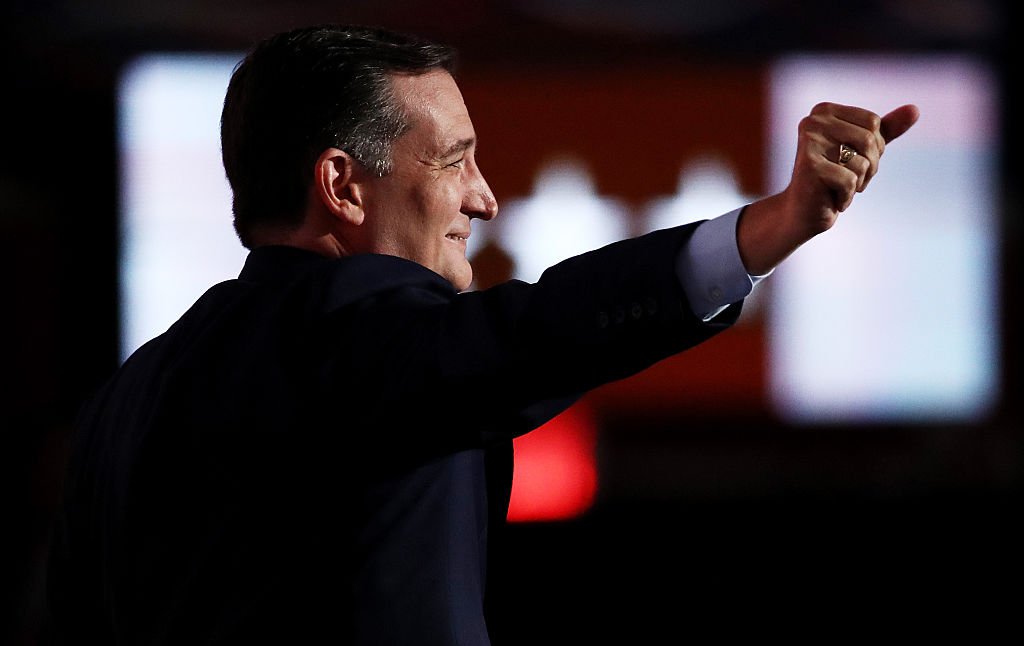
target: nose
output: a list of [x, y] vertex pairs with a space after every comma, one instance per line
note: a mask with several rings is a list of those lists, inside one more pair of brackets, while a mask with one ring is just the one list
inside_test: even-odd
[[462, 212], [471, 218], [478, 218], [486, 221], [495, 218], [498, 212], [498, 206], [497, 201], [482, 174], [477, 168], [474, 180], [468, 188], [463, 201]]

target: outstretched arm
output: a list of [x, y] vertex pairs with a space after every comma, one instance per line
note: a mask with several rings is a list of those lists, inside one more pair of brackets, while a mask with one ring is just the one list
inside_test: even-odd
[[[790, 183], [782, 192], [750, 204], [744, 211], [737, 226], [737, 242], [743, 263], [751, 275], [766, 274], [805, 242], [832, 227], [840, 214], [849, 207], [856, 193], [864, 190], [878, 170], [879, 161], [887, 143], [905, 133], [919, 118], [919, 109], [913, 105], [904, 105], [881, 117], [865, 109], [831, 103], [820, 103], [799, 124], [797, 154]], [[840, 145], [852, 147], [857, 154], [844, 163], [840, 159]]]

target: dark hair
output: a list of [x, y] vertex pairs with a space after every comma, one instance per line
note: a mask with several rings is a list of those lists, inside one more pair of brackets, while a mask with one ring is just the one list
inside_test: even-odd
[[233, 192], [234, 226], [244, 246], [251, 247], [253, 229], [266, 225], [294, 228], [301, 224], [315, 160], [327, 147], [338, 147], [382, 177], [391, 171], [391, 143], [410, 127], [394, 98], [389, 77], [393, 74], [420, 74], [438, 68], [453, 72], [456, 52], [447, 46], [376, 28], [324, 24], [277, 34], [256, 45], [234, 71], [227, 90], [221, 121], [222, 160]]

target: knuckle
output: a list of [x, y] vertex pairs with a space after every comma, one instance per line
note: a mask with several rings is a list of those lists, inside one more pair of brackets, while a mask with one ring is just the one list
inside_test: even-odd
[[832, 164], [830, 160], [823, 156], [810, 151], [807, 151], [800, 159], [799, 161], [815, 172], [821, 174], [830, 172]]
[[811, 109], [811, 114], [815, 115], [822, 114], [826, 114], [830, 113], [833, 109], [835, 104], [828, 102], [819, 102]]
[[857, 173], [849, 172], [843, 181], [843, 188], [846, 195], [851, 196], [855, 193], [860, 183], [860, 177]]
[[858, 136], [855, 144], [862, 155], [868, 155], [877, 152], [877, 141], [871, 132], [865, 131]]

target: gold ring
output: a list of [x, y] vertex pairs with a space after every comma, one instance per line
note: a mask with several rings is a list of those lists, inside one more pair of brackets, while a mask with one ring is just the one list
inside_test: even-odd
[[840, 144], [839, 148], [838, 163], [844, 165], [848, 163], [852, 158], [858, 155], [857, 151], [851, 147], [845, 144]]

